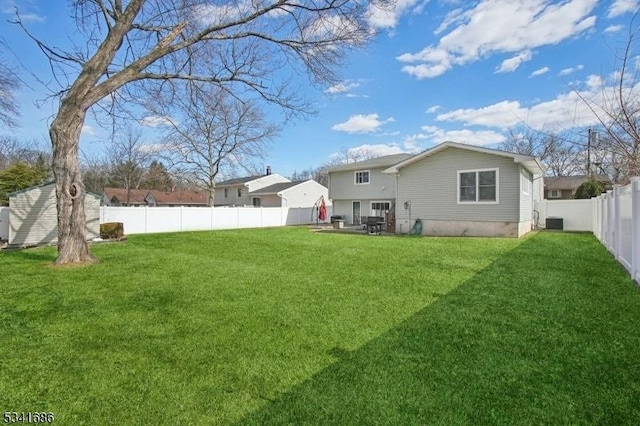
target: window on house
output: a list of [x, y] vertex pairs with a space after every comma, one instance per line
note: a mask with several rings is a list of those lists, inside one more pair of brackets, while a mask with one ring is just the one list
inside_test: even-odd
[[484, 170], [462, 171], [458, 172], [458, 203], [498, 203], [498, 169], [491, 169], [489, 170]]
[[561, 198], [561, 190], [557, 190], [557, 189], [555, 190], [549, 190], [548, 194], [548, 198]]
[[240, 198], [242, 197], [242, 189], [240, 186], [237, 190], [237, 197]]
[[229, 192], [228, 188], [224, 188], [224, 198], [228, 198], [228, 194]]
[[261, 199], [257, 197], [253, 197], [252, 200], [252, 205], [255, 207], [261, 207]]
[[372, 216], [385, 217], [386, 213], [388, 213], [390, 210], [391, 203], [387, 201], [373, 201], [375, 202], [371, 202], [371, 212]]
[[529, 173], [525, 172], [524, 171], [521, 175], [521, 189], [523, 194], [525, 195], [529, 195], [531, 190], [531, 178]]
[[356, 171], [355, 174], [355, 183], [356, 185], [365, 184], [369, 184], [370, 180], [370, 173], [367, 169], [367, 171]]

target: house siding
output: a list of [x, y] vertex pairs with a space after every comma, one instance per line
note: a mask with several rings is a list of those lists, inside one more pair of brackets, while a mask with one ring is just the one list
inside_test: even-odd
[[[9, 242], [10, 246], [26, 246], [55, 243], [58, 236], [55, 184], [50, 184], [20, 192], [10, 196], [10, 211]], [[87, 239], [90, 240], [99, 236], [99, 220], [100, 198], [91, 194], [86, 194], [85, 201], [85, 207]]]
[[[398, 192], [396, 210], [396, 221], [409, 220], [408, 210], [403, 207], [405, 201], [411, 201], [411, 219], [447, 220], [494, 222], [519, 222], [519, 166], [510, 158], [451, 147], [407, 166], [401, 169], [398, 179]], [[458, 171], [465, 170], [488, 169], [497, 168], [499, 177], [498, 204], [459, 204], [457, 200]]]
[[[216, 186], [214, 194], [214, 205], [221, 206], [228, 206], [232, 205], [241, 206], [247, 205], [248, 206], [252, 205], [252, 200], [253, 196], [249, 193], [277, 183], [288, 182], [291, 180], [277, 174], [271, 174], [252, 180], [248, 182], [235, 185], [226, 186]], [[242, 191], [242, 196], [238, 198], [237, 193], [239, 187]], [[228, 188], [228, 197], [224, 198], [224, 189]]]
[[325, 204], [328, 200], [328, 189], [322, 185], [312, 180], [309, 180], [286, 190], [282, 192], [282, 207], [298, 208], [307, 207], [313, 207], [321, 197], [325, 197]]
[[[330, 172], [329, 187], [329, 198], [332, 200], [358, 200], [362, 199], [377, 200], [383, 199], [387, 200], [391, 200], [395, 199], [395, 194], [396, 184], [394, 176], [382, 173], [383, 168], [372, 169], [364, 168], [361, 170], [355, 170], [335, 172]], [[355, 171], [369, 170], [370, 174], [370, 180], [369, 184], [355, 185]]]
[[520, 207], [520, 214], [519, 218], [521, 222], [532, 220], [533, 208], [533, 190], [534, 192], [532, 174], [523, 167], [520, 167], [520, 201], [519, 199]]

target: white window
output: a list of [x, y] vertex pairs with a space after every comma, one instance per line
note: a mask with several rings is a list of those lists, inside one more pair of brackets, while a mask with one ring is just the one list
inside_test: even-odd
[[365, 184], [369, 184], [370, 182], [370, 172], [367, 170], [363, 171], [356, 171], [355, 174], [355, 184], [358, 185]]
[[499, 185], [498, 186], [499, 178], [498, 169], [480, 169], [478, 170], [472, 170], [458, 171], [458, 203], [498, 203]]
[[261, 198], [257, 197], [253, 197], [252, 200], [252, 205], [255, 207], [261, 207]]
[[390, 211], [391, 203], [388, 201], [375, 201], [371, 202], [371, 216], [385, 217], [386, 214]]
[[555, 190], [549, 190], [548, 194], [548, 198], [561, 198], [561, 190], [557, 190], [557, 189]]
[[525, 171], [524, 170], [521, 174], [521, 189], [523, 194], [525, 195], [529, 195], [531, 191], [531, 178], [529, 173]]

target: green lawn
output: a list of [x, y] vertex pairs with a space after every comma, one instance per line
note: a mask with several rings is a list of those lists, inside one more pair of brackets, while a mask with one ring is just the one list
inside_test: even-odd
[[55, 255], [53, 248], [0, 252], [0, 411], [52, 411], [58, 424], [430, 424], [640, 424], [640, 291], [593, 236], [584, 234], [540, 233], [521, 239], [380, 237], [315, 233], [303, 228], [272, 229], [131, 236], [128, 242], [94, 246], [100, 264], [73, 269], [48, 267]]

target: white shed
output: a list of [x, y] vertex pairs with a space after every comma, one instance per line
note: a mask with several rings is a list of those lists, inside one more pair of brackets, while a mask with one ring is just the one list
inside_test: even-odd
[[[10, 213], [9, 218], [9, 246], [20, 247], [56, 243], [58, 235], [56, 202], [55, 183], [44, 184], [9, 194]], [[87, 193], [85, 199], [85, 208], [87, 232], [87, 239], [91, 240], [99, 236], [100, 219], [99, 221], [100, 198], [98, 195]]]

